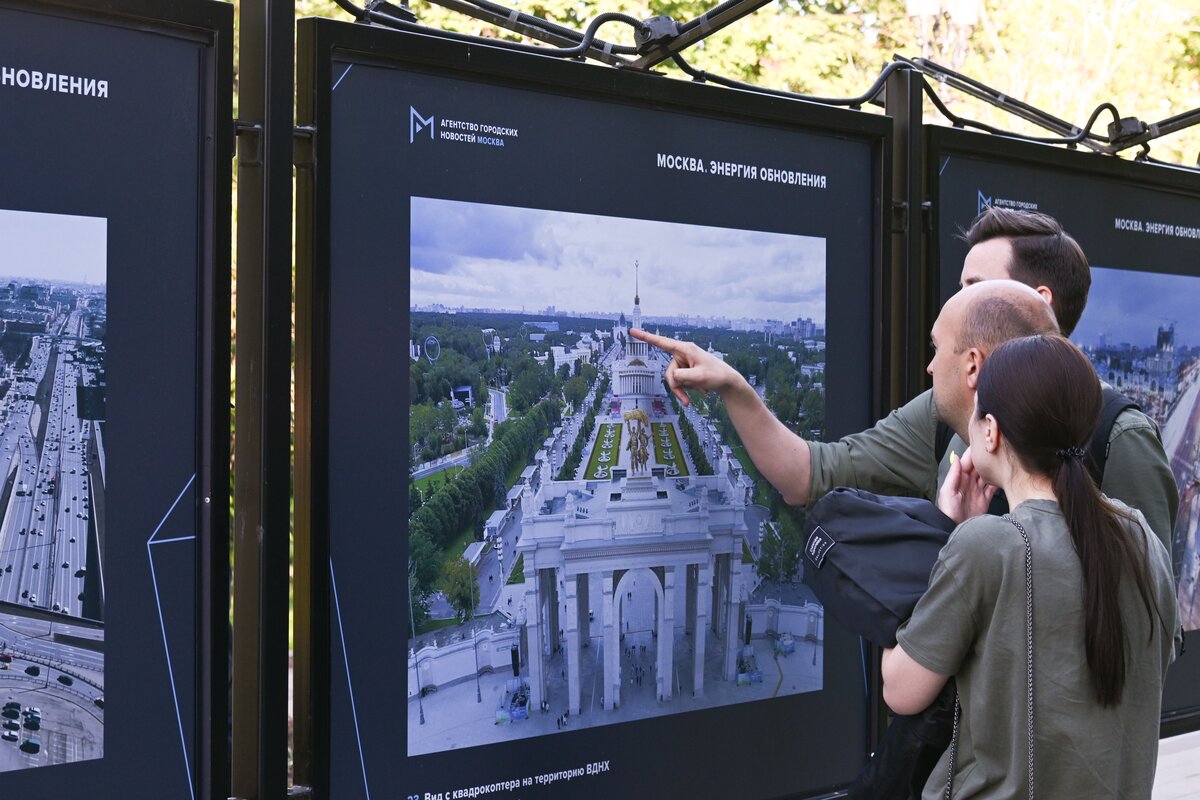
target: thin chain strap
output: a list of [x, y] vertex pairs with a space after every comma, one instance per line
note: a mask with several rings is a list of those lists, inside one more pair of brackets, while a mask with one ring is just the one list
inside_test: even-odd
[[[1024, 527], [1008, 514], [1002, 517], [1012, 523], [1020, 533], [1025, 545], [1026, 614], [1027, 658], [1027, 705], [1028, 727], [1028, 800], [1034, 800], [1034, 779], [1035, 775], [1034, 746], [1034, 678], [1033, 643], [1033, 595], [1032, 572], [1032, 549], [1028, 535]], [[945, 800], [951, 800], [959, 735], [961, 710], [958, 693], [956, 691], [952, 738], [950, 746], [948, 775], [944, 796]]]
[[951, 800], [956, 758], [960, 723], [961, 709], [959, 695], [956, 688], [953, 721], [952, 741], [949, 752], [949, 762], [947, 783], [944, 794], [944, 800]]
[[1032, 550], [1027, 531], [1010, 514], [1003, 517], [1015, 526], [1022, 536], [1025, 546], [1025, 573], [1027, 589], [1026, 596], [1027, 646], [1027, 704], [1028, 726], [1028, 771], [1029, 799], [1033, 800], [1034, 796], [1034, 659], [1033, 644], [1033, 595], [1032, 572]]

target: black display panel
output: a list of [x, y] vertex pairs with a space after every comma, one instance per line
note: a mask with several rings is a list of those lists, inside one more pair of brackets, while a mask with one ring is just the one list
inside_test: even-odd
[[[215, 537], [227, 560], [228, 350], [229, 115], [232, 15], [225, 4], [195, 2], [166, 13], [139, 2], [0, 3], [0, 414], [0, 697], [5, 704], [0, 750], [0, 782], [6, 795], [72, 798], [111, 793], [140, 798], [194, 798], [211, 761], [198, 709], [212, 652], [201, 640], [200, 621], [215, 593], [198, 579]], [[214, 597], [227, 609], [227, 587], [217, 587]]]
[[850, 782], [868, 750], [868, 658], [862, 643], [835, 625], [795, 575], [799, 515], [789, 514], [740, 450], [714, 403], [683, 411], [661, 388], [665, 356], [628, 336], [635, 325], [698, 342], [751, 374], [775, 412], [809, 436], [831, 438], [867, 427], [878, 415], [880, 208], [889, 130], [885, 119], [418, 35], [306, 19], [300, 24], [300, 120], [316, 128], [311, 183], [302, 181], [298, 286], [298, 386], [312, 385], [310, 400], [298, 400], [298, 431], [311, 401], [312, 457], [297, 454], [297, 524], [311, 514], [312, 539], [329, 544], [331, 797], [433, 797], [487, 793], [521, 798], [638, 796], [747, 797], [814, 796]]
[[[1200, 172], [1139, 163], [941, 128], [928, 128], [928, 196], [933, 200], [934, 226], [931, 248], [936, 285], [942, 302], [956, 291], [967, 247], [957, 236], [986, 205], [1034, 210], [1053, 215], [1080, 244], [1093, 267], [1088, 304], [1071, 338], [1086, 351], [1103, 379], [1134, 399], [1161, 428], [1167, 454], [1181, 493], [1172, 554], [1184, 631], [1200, 629], [1200, 598], [1197, 594], [1200, 564], [1196, 532], [1200, 503], [1196, 490], [1200, 436], [1195, 429], [1200, 331], [1193, 308], [1200, 299]], [[1164, 733], [1200, 728], [1200, 655], [1191, 647], [1169, 670], [1163, 701]]]

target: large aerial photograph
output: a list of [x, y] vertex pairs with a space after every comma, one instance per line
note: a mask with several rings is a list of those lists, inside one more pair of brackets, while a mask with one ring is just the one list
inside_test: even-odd
[[806, 438], [822, 438], [825, 412], [826, 242], [821, 238], [415, 197], [411, 198], [407, 566], [408, 746], [411, 756], [819, 691], [823, 688], [825, 611], [801, 580], [803, 511], [787, 506], [751, 463], [717, 396], [692, 393], [686, 406], [669, 393], [662, 378], [670, 355], [629, 336], [636, 327], [694, 343], [740, 371], [783, 423]]
[[1197, 602], [1197, 581], [1200, 576], [1200, 553], [1197, 549], [1197, 528], [1200, 523], [1200, 320], [1195, 313], [1194, 299], [1200, 292], [1200, 278], [1094, 267], [1087, 308], [1072, 337], [1085, 350], [1103, 380], [1134, 400], [1159, 426], [1166, 453], [1179, 490], [1180, 502], [1173, 540], [1173, 559], [1178, 588], [1180, 616], [1185, 630], [1200, 629], [1200, 606]]
[[104, 737], [104, 588], [102, 574], [105, 468], [104, 454], [107, 227], [106, 219], [0, 209], [0, 522], [0, 699], [3, 703], [0, 737], [0, 771], [62, 764], [102, 757]]

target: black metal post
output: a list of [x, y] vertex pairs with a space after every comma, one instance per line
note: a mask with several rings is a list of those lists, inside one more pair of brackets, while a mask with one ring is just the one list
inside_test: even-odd
[[248, 800], [272, 800], [288, 793], [287, 756], [288, 590], [289, 586], [291, 297], [294, 4], [291, 0], [244, 0], [240, 7], [238, 181], [236, 422], [237, 434], [234, 498], [234, 587], [232, 755], [231, 795]]
[[904, 327], [893, 331], [892, 344], [892, 363], [902, 366], [892, 374], [891, 385], [883, 389], [889, 408], [896, 407], [924, 389], [928, 326], [937, 307], [930, 308], [922, 278], [925, 214], [923, 202], [924, 142], [922, 107], [922, 76], [913, 70], [898, 69], [887, 78], [885, 112], [894, 119], [892, 174], [892, 195], [893, 199], [891, 271], [893, 320]]
[[230, 791], [230, 744], [229, 733], [230, 689], [230, 573], [229, 462], [230, 450], [229, 359], [231, 354], [230, 321], [230, 248], [232, 160], [235, 151], [232, 126], [233, 56], [233, 9], [223, 7], [214, 46], [215, 56], [211, 71], [213, 85], [204, 94], [205, 116], [211, 120], [215, 135], [206, 140], [201, 155], [211, 179], [201, 190], [206, 213], [205, 232], [201, 239], [210, 250], [202, 260], [202, 301], [208, 310], [201, 321], [201, 387], [212, 387], [208, 397], [200, 403], [201, 436], [208, 444], [199, 469], [201, 503], [198, 559], [199, 613], [199, 638], [202, 643], [198, 693], [197, 797], [224, 800]]

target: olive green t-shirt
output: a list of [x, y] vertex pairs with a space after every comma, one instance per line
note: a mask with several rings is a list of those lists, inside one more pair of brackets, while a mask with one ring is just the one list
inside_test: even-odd
[[[1126, 681], [1121, 703], [1104, 709], [1095, 700], [1084, 650], [1082, 570], [1065, 522], [1055, 501], [1030, 499], [1011, 512], [1028, 532], [1033, 552], [1036, 774], [1036, 796], [1057, 798], [1150, 797], [1156, 763], [1162, 686], [1179, 624], [1169, 558], [1160, 540], [1145, 528], [1130, 525], [1131, 535], [1146, 543], [1152, 586], [1159, 613], [1151, 626], [1132, 579], [1122, 581], [1120, 599], [1129, 643]], [[1017, 528], [1001, 517], [983, 516], [969, 520], [953, 531], [932, 572], [930, 587], [897, 635], [900, 647], [919, 664], [936, 673], [956, 676], [962, 711], [954, 784], [954, 797], [1027, 797], [1027, 696], [1025, 547]], [[950, 755], [948, 750], [930, 776], [924, 798], [939, 798], [944, 792]]]
[[[935, 452], [937, 417], [932, 391], [927, 390], [876, 423], [872, 428], [829, 443], [810, 442], [811, 473], [809, 503], [813, 504], [836, 486], [848, 486], [881, 494], [914, 496], [934, 500], [949, 467], [949, 453], [962, 454], [967, 444], [954, 435], [939, 464]], [[1171, 553], [1178, 502], [1178, 489], [1156, 426], [1144, 413], [1129, 408], [1116, 418], [1109, 436], [1109, 449], [1101, 489], [1105, 494], [1143, 512], [1152, 529]]]

